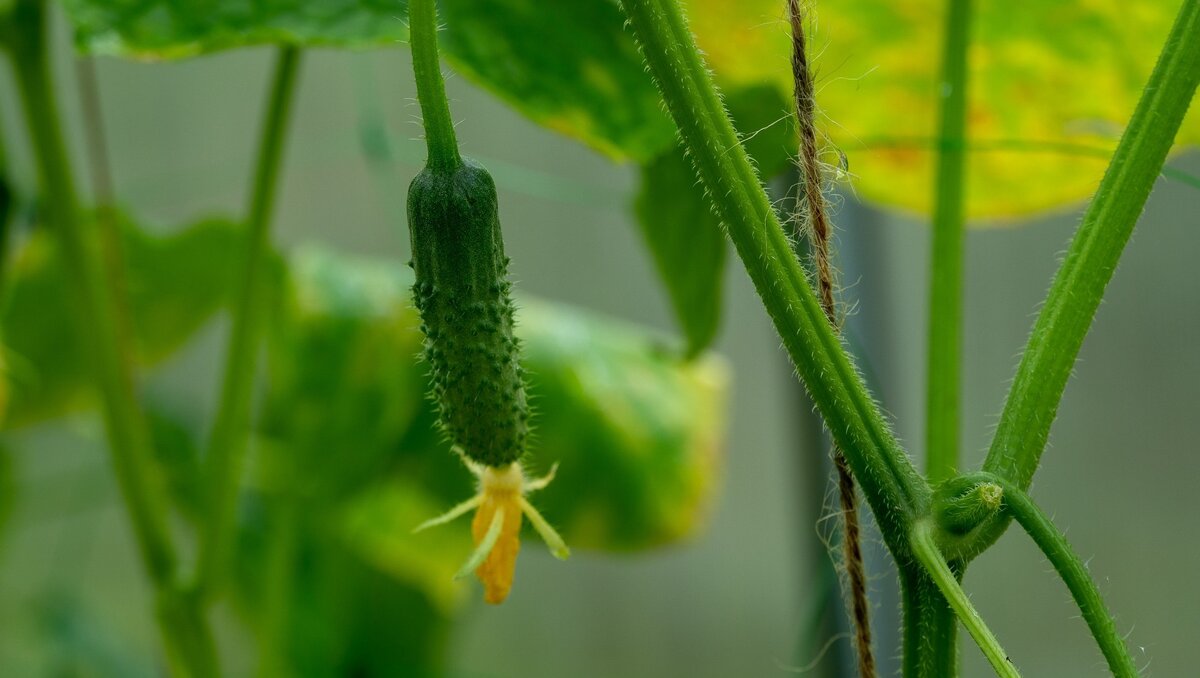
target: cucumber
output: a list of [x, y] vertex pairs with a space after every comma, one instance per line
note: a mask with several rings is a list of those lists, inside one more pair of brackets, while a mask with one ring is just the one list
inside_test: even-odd
[[433, 398], [438, 410], [440, 427], [466, 458], [488, 467], [503, 467], [518, 461], [525, 451], [530, 417], [520, 359], [520, 344], [514, 334], [514, 311], [500, 226], [495, 183], [485, 168], [464, 157], [460, 162], [427, 166], [410, 184], [408, 196], [408, 220], [413, 252], [411, 265], [415, 273], [413, 297], [422, 319], [425, 358], [430, 366]]

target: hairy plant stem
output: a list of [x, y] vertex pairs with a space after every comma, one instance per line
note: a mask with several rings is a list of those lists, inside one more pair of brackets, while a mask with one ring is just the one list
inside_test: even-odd
[[[1027, 489], [1036, 470], [1072, 368], [1108, 284], [1162, 166], [1200, 81], [1200, 0], [1185, 0], [1122, 139], [1059, 269], [1036, 322], [1011, 387], [983, 469], [1013, 483], [1018, 488]], [[1008, 520], [997, 519], [964, 548], [963, 558], [979, 553], [1003, 533]]]
[[[799, 0], [787, 0], [792, 38], [792, 52], [791, 57], [796, 113], [800, 139], [798, 162], [802, 173], [802, 194], [799, 203], [806, 211], [798, 215], [800, 222], [805, 224], [812, 244], [811, 251], [817, 280], [819, 301], [830, 327], [836, 332], [841, 332], [834, 290], [834, 279], [831, 261], [831, 225], [823, 192], [824, 183], [816, 140], [815, 98], [812, 74], [808, 64], [804, 19]], [[865, 567], [861, 546], [861, 533], [855, 481], [845, 457], [835, 444], [832, 453], [837, 476], [843, 528], [842, 535], [843, 558], [846, 570], [860, 678], [874, 678], [876, 672], [871, 639], [870, 614]]]
[[175, 675], [201, 677], [216, 676], [218, 669], [210, 632], [193, 599], [183, 593], [177, 582], [177, 554], [167, 525], [168, 505], [154, 464], [148, 427], [136, 395], [135, 377], [119, 343], [116, 291], [108, 287], [104, 261], [96, 255], [98, 247], [81, 214], [53, 85], [48, 53], [48, 30], [43, 0], [19, 0], [10, 15], [5, 38], [11, 50], [23, 109], [34, 148], [45, 219], [57, 239], [76, 293], [72, 301], [77, 331], [88, 337], [89, 361], [99, 393], [114, 471], [131, 522], [143, 565], [156, 592], [159, 626], [167, 647], [167, 656]]
[[209, 441], [205, 466], [209, 515], [202, 532], [197, 587], [204, 597], [212, 596], [220, 586], [231, 550], [242, 463], [250, 435], [252, 403], [260, 335], [261, 302], [265, 291], [264, 277], [270, 245], [269, 230], [276, 194], [285, 136], [292, 106], [301, 52], [296, 46], [279, 47], [268, 103], [263, 123], [246, 227], [242, 264], [227, 349], [219, 407]]
[[993, 483], [1003, 490], [1003, 509], [1021, 525], [1041, 550], [1066, 584], [1099, 646], [1114, 676], [1121, 678], [1137, 678], [1137, 668], [1125, 642], [1118, 632], [1112, 617], [1108, 612], [1101, 595], [1085, 564], [1073, 550], [1062, 533], [1027, 494], [1012, 482], [989, 473], [978, 473], [961, 477], [964, 482], [979, 483]]
[[[934, 581], [921, 568], [899, 567], [903, 619], [902, 656], [902, 675], [906, 678], [948, 678], [957, 674], [957, 651], [956, 640], [957, 618]], [[955, 575], [959, 576], [959, 570], [952, 565]]]
[[860, 483], [888, 545], [896, 553], [905, 552], [907, 527], [926, 507], [930, 491], [893, 436], [837, 336], [830, 327], [721, 102], [711, 76], [703, 64], [676, 0], [621, 0], [651, 72], [676, 123], [697, 172], [807, 388]]
[[913, 556], [923, 568], [983, 652], [997, 674], [1003, 678], [1019, 678], [1019, 674], [994, 636], [972, 605], [968, 597], [959, 584], [958, 577], [944, 558], [938, 547], [934, 535], [937, 528], [927, 519], [921, 519], [914, 523], [910, 537], [910, 544]]
[[439, 62], [437, 39], [437, 22], [435, 0], [410, 0], [408, 9], [411, 47], [418, 99], [422, 114], [428, 153], [427, 163], [430, 167], [444, 169], [456, 167], [462, 163]]
[[1064, 259], [1035, 325], [1012, 386], [985, 464], [986, 470], [1027, 489], [1046, 442], [1065, 385], [1102, 296], [1159, 173], [1200, 80], [1200, 0], [1185, 0], [1134, 114]]
[[963, 325], [963, 278], [965, 207], [964, 203], [968, 56], [970, 37], [971, 0], [948, 0], [944, 32], [940, 87], [940, 113], [932, 236], [930, 295], [928, 326], [926, 433], [926, 474], [932, 484], [951, 478], [958, 469], [960, 421], [961, 361]]

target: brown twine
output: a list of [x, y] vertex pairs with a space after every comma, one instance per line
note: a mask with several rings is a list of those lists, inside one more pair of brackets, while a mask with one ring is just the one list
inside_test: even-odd
[[[812, 246], [812, 257], [816, 274], [819, 300], [829, 322], [836, 332], [840, 330], [834, 293], [834, 278], [830, 262], [830, 226], [823, 189], [822, 173], [816, 141], [814, 87], [806, 51], [806, 41], [803, 24], [804, 17], [799, 0], [787, 0], [792, 36], [792, 65], [795, 101], [800, 139], [799, 163], [802, 175], [801, 186], [803, 207], [806, 211], [801, 220], [807, 224]], [[833, 451], [843, 519], [843, 547], [849, 587], [860, 678], [876, 678], [876, 669], [872, 651], [869, 607], [865, 570], [861, 546], [861, 532], [854, 479], [844, 456], [835, 444]]]

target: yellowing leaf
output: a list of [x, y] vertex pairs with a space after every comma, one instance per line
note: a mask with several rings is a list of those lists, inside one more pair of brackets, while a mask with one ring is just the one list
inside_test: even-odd
[[[1013, 216], [1068, 205], [1088, 197], [1097, 187], [1109, 154], [1134, 107], [1180, 2], [1176, 0], [1131, 3], [1108, 0], [1069, 2], [1044, 0], [1019, 3], [976, 3], [970, 56], [968, 210], [971, 216]], [[927, 214], [934, 198], [932, 184], [944, 2], [932, 0], [855, 0], [815, 4], [810, 50], [818, 75], [817, 101], [830, 142], [847, 155], [856, 191], [866, 199]], [[723, 86], [760, 81], [790, 88], [789, 39], [783, 3], [770, 0], [685, 0], [698, 41]], [[1193, 109], [1176, 142], [1181, 145], [1200, 141], [1200, 113]]]

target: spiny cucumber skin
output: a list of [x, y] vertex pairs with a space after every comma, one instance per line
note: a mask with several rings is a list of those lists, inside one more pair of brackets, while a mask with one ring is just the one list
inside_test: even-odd
[[514, 334], [514, 312], [507, 275], [508, 260], [504, 253], [495, 185], [489, 174], [479, 165], [467, 159], [456, 168], [425, 168], [409, 185], [408, 214], [415, 278], [413, 297], [421, 317], [425, 343], [425, 357], [431, 368], [432, 391], [443, 430], [468, 458], [485, 466], [502, 467], [518, 460], [524, 454], [529, 426], [529, 414], [519, 357], [519, 343]]

